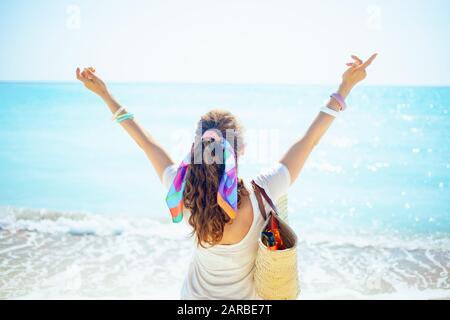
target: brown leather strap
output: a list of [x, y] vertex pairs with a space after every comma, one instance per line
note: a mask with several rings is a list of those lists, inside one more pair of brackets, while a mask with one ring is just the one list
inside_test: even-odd
[[255, 192], [258, 196], [258, 193], [260, 198], [262, 195], [274, 212], [276, 214], [278, 214], [278, 211], [276, 207], [273, 202], [267, 194], [265, 190], [261, 187], [260, 187], [253, 179], [252, 184], [255, 190], [257, 190], [259, 191]]
[[252, 184], [257, 200], [259, 209], [264, 221], [267, 219], [267, 216], [264, 204], [262, 199], [260, 190], [258, 185], [253, 181], [252, 180]]

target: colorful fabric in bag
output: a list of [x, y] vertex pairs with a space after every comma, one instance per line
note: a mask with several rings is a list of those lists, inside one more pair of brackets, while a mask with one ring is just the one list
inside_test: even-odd
[[[252, 181], [260, 212], [265, 222], [261, 230], [261, 236], [258, 242], [258, 250], [255, 262], [255, 271], [254, 275], [256, 292], [261, 299], [274, 300], [287, 300], [296, 299], [300, 292], [300, 286], [298, 274], [297, 257], [297, 237], [293, 229], [278, 216], [278, 211], [272, 200], [268, 196], [264, 189]], [[278, 228], [283, 241], [284, 249], [273, 248], [264, 244], [264, 233], [266, 229], [274, 228], [276, 222], [276, 228]], [[267, 214], [264, 203], [263, 198], [269, 205], [272, 210]]]

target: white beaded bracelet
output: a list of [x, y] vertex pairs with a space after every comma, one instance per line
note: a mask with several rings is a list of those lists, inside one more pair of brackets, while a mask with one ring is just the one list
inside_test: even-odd
[[332, 116], [336, 118], [338, 117], [340, 112], [334, 110], [326, 106], [322, 106], [320, 109], [320, 111]]
[[120, 107], [114, 114], [112, 118], [112, 121], [116, 120], [116, 119], [120, 114], [121, 112], [125, 110], [125, 108], [124, 107]]

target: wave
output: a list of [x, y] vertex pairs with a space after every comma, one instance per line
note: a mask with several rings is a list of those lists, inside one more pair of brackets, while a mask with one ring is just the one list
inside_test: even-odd
[[0, 230], [4, 230], [12, 232], [29, 231], [52, 234], [67, 234], [79, 236], [116, 236], [124, 234], [139, 235], [152, 235], [156, 233], [160, 236], [176, 239], [185, 234], [178, 228], [170, 228], [174, 226], [168, 220], [158, 219], [142, 216], [134, 216], [106, 215], [94, 214], [87, 212], [76, 212], [58, 211], [46, 209], [33, 209], [8, 206], [6, 207], [0, 207]]
[[[0, 207], [0, 261], [0, 274], [11, 273], [15, 275], [0, 282], [0, 298], [113, 298], [177, 298], [180, 286], [187, 271], [193, 246], [193, 241], [187, 241], [190, 229], [184, 224], [174, 224], [170, 221], [142, 216], [130, 216], [102, 215], [83, 212], [64, 212], [45, 209], [39, 210], [11, 207]], [[449, 237], [445, 235], [420, 235], [378, 234], [346, 229], [339, 232], [327, 232], [321, 224], [299, 228], [299, 222], [295, 221], [291, 223], [299, 235], [299, 268], [303, 299], [404, 299], [430, 299], [450, 297], [449, 263], [450, 255]]]
[[[124, 234], [133, 235], [144, 235], [151, 236], [156, 234], [162, 238], [177, 239], [185, 237], [190, 231], [189, 227], [184, 224], [174, 224], [166, 218], [157, 219], [153, 217], [140, 216], [106, 215], [94, 214], [86, 212], [78, 212], [58, 211], [46, 209], [35, 209], [8, 206], [0, 208], [0, 230], [6, 230], [11, 232], [28, 231], [56, 234], [67, 234], [79, 236], [116, 236]], [[316, 245], [338, 247], [353, 247], [362, 249], [371, 247], [389, 249], [420, 250], [433, 250], [450, 251], [450, 235], [441, 233], [427, 234], [401, 234], [394, 232], [364, 231], [360, 229], [349, 227], [339, 230], [335, 227], [330, 229], [324, 227], [325, 222], [321, 221], [306, 227], [297, 221], [293, 221], [292, 226], [299, 234], [300, 241], [312, 246]], [[330, 219], [325, 223], [330, 226]]]

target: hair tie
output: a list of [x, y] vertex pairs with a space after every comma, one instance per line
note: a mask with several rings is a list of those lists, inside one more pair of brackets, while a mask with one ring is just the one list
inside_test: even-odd
[[222, 139], [221, 135], [220, 137], [216, 129], [210, 129], [206, 131], [205, 131], [202, 136], [202, 140], [211, 139], [213, 139], [219, 142], [219, 141], [223, 140]]
[[[215, 129], [209, 129], [202, 135], [202, 139], [214, 139], [222, 144], [223, 150], [223, 159], [225, 166], [224, 172], [220, 180], [217, 195], [217, 203], [231, 219], [235, 218], [237, 210], [238, 195], [237, 188], [237, 180], [236, 159], [234, 151], [230, 143], [225, 139], [221, 137]], [[186, 183], [188, 165], [191, 165], [192, 149], [191, 150], [182, 162], [177, 170], [177, 173], [166, 198], [166, 202], [170, 210], [173, 222], [177, 223], [181, 221], [183, 216], [183, 194]]]

